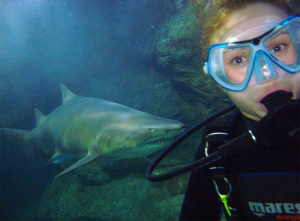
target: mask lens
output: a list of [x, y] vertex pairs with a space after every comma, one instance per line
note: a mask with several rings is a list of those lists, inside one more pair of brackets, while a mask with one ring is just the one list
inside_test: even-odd
[[249, 52], [249, 48], [245, 46], [241, 47], [235, 47], [230, 47], [226, 48], [223, 52], [223, 58], [224, 70], [228, 80], [229, 81], [233, 84], [238, 84], [242, 83], [245, 79], [249, 61], [249, 56], [250, 58]]
[[252, 62], [251, 55], [250, 56], [251, 51], [249, 46], [232, 45], [228, 45], [225, 47], [216, 47], [211, 49], [209, 53], [210, 60], [209, 61], [209, 71], [214, 80], [219, 84], [225, 88], [235, 90], [240, 90], [239, 88], [245, 87], [247, 84], [250, 76], [249, 75], [250, 72], [248, 70], [249, 66], [249, 62]]
[[[271, 55], [279, 61], [286, 65], [291, 66], [295, 65], [299, 59], [299, 57], [297, 54], [297, 49], [292, 36], [291, 35], [288, 31], [283, 29], [277, 32], [265, 39], [264, 44], [265, 46], [268, 50]], [[298, 42], [299, 40], [299, 35], [297, 40]]]

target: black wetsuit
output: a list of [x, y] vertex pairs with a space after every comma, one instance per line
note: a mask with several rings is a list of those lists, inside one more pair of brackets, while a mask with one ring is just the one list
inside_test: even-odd
[[[228, 202], [229, 206], [236, 209], [236, 213], [230, 220], [300, 220], [300, 213], [299, 150], [299, 138], [288, 143], [278, 146], [258, 146], [252, 147], [236, 156], [194, 171], [192, 172], [181, 211], [180, 220], [219, 220], [224, 210], [223, 205], [212, 181], [212, 174], [209, 168], [213, 166], [224, 166], [225, 176], [229, 181], [232, 187], [232, 192]], [[235, 117], [235, 124], [231, 124], [230, 140], [246, 132], [255, 122], [249, 120], [242, 117]], [[204, 157], [205, 135], [203, 141], [200, 146], [196, 155], [196, 159]], [[228, 189], [220, 190], [222, 194], [227, 193]], [[234, 115], [241, 116], [240, 112], [236, 111]], [[226, 118], [232, 119], [233, 113]], [[245, 142], [240, 145], [247, 145]]]

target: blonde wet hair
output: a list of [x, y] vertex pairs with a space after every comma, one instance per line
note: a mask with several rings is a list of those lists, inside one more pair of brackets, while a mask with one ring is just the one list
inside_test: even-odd
[[245, 7], [248, 5], [255, 3], [268, 3], [277, 7], [284, 11], [289, 15], [296, 13], [290, 5], [292, 1], [286, 0], [213, 0], [204, 7], [203, 6], [202, 0], [192, 0], [191, 3], [194, 11], [203, 27], [202, 44], [202, 57], [205, 61], [209, 46], [215, 43], [215, 37], [216, 32], [226, 24], [228, 16], [232, 13]]

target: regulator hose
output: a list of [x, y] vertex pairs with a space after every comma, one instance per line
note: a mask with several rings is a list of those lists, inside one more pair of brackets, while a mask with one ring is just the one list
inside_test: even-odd
[[162, 160], [165, 157], [177, 146], [184, 140], [204, 126], [221, 116], [233, 110], [236, 107], [233, 105], [215, 114], [193, 127], [178, 138], [170, 145], [151, 163], [146, 172], [146, 178], [150, 181], [155, 182], [167, 180], [177, 176], [208, 165], [224, 157], [232, 156], [239, 152], [248, 149], [250, 145], [240, 145], [241, 143], [250, 142], [254, 144], [271, 145], [286, 142], [299, 142], [300, 136], [300, 99], [296, 100], [291, 99], [293, 93], [282, 91], [277, 91], [265, 97], [261, 102], [261, 103], [265, 105], [268, 110], [267, 115], [258, 122], [255, 128], [220, 146], [218, 150], [206, 157], [200, 159], [190, 164], [170, 172], [164, 174], [154, 175], [152, 174], [155, 168]]

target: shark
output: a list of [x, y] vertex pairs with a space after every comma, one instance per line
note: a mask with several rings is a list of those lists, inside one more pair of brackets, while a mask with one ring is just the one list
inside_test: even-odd
[[5, 128], [1, 128], [0, 131], [5, 134], [20, 134], [25, 144], [32, 145], [38, 148], [45, 149], [52, 149], [53, 155], [49, 161], [52, 161], [61, 156], [69, 155], [80, 158], [77, 162], [58, 174], [56, 177], [60, 176], [88, 163], [100, 156], [112, 159], [123, 159], [141, 157], [146, 156], [158, 151], [167, 146], [173, 141], [175, 137], [184, 132], [186, 128], [185, 124], [176, 120], [159, 117], [119, 104], [109, 101], [96, 98], [79, 96], [74, 94], [65, 86], [61, 83], [62, 99], [62, 105], [58, 107], [47, 116], [43, 114], [37, 109], [34, 110], [36, 119], [36, 126], [31, 131]]

